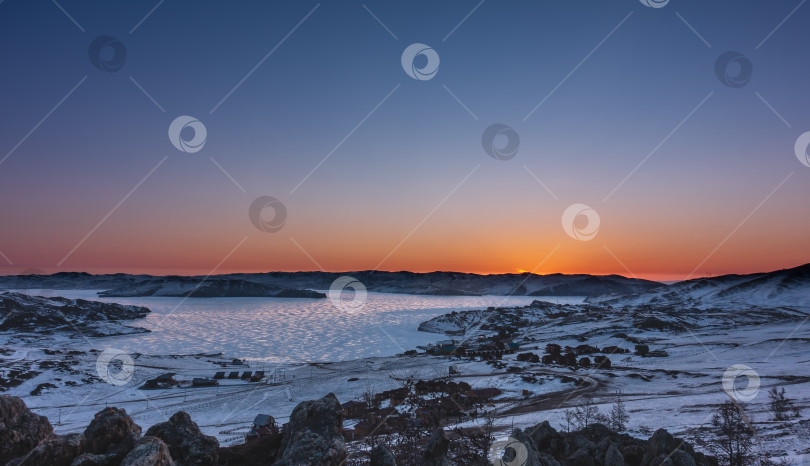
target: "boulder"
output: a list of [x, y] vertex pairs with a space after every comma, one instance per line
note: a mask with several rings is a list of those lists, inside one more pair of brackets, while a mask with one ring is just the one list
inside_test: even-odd
[[170, 454], [168, 446], [161, 440], [155, 437], [145, 436], [138, 443], [133, 450], [131, 450], [123, 460], [120, 466], [176, 466]]
[[646, 450], [642, 460], [642, 466], [654, 465], [675, 466], [695, 466], [695, 461], [693, 458], [694, 451], [691, 445], [683, 441], [672, 436], [669, 432], [664, 429], [658, 429], [648, 441]]
[[38, 415], [31, 412], [20, 398], [3, 394], [0, 398], [0, 464], [5, 464], [13, 459], [24, 455], [52, 436], [53, 429], [47, 418]]
[[[104, 457], [109, 456], [120, 460], [134, 447], [141, 435], [142, 430], [127, 413], [124, 409], [108, 407], [97, 413], [84, 432], [84, 453]], [[97, 464], [102, 458], [95, 458], [96, 463], [91, 462], [86, 464]], [[91, 461], [90, 457], [82, 459], [82, 461]]]
[[605, 453], [604, 466], [624, 466], [625, 463], [623, 455], [620, 453], [615, 443], [611, 442], [609, 447]]
[[450, 466], [450, 463], [446, 456], [447, 454], [450, 441], [442, 428], [438, 428], [433, 431], [428, 441], [426, 449], [424, 453], [421, 465], [424, 466]]
[[220, 464], [224, 464], [230, 466], [234, 466], [264, 464], [271, 464], [273, 460], [277, 457], [281, 443], [281, 434], [262, 435], [258, 439], [250, 440], [245, 443], [219, 448], [218, 453]]
[[118, 465], [121, 459], [120, 454], [98, 454], [84, 453], [73, 460], [70, 466], [114, 466]]
[[382, 444], [378, 444], [370, 451], [370, 466], [397, 466], [396, 460], [391, 452], [386, 445]]
[[25, 455], [9, 462], [5, 466], [17, 466], [21, 464], [59, 466], [70, 466], [74, 459], [82, 453], [83, 434], [76, 433], [63, 436], [55, 436], [45, 441]]
[[531, 437], [539, 451], [555, 454], [560, 453], [564, 450], [562, 439], [559, 433], [552, 427], [548, 421], [543, 421], [543, 422], [534, 426], [526, 431]]
[[343, 411], [338, 399], [331, 393], [318, 400], [305, 401], [296, 406], [290, 416], [290, 420], [283, 428], [280, 460], [273, 464], [289, 466], [304, 464], [319, 466], [339, 465], [345, 462], [347, 452], [342, 432]]
[[197, 424], [191, 420], [190, 416], [186, 412], [180, 411], [173, 415], [168, 421], [154, 425], [148, 429], [145, 435], [159, 438], [167, 445], [171, 456], [178, 465], [191, 466], [213, 466], [218, 464], [218, 452], [219, 444], [215, 437], [204, 435], [200, 430]]
[[537, 449], [534, 441], [527, 431], [523, 431], [518, 428], [514, 428], [506, 446], [510, 446], [514, 452], [508, 452], [515, 457], [504, 458], [510, 461], [504, 461], [505, 465], [520, 464], [527, 466], [540, 466], [548, 463], [548, 457], [541, 461], [540, 454]]

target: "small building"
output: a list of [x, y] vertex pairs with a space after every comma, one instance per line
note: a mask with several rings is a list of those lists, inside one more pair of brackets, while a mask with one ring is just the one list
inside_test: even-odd
[[357, 438], [361, 438], [366, 436], [373, 432], [375, 428], [374, 424], [373, 424], [367, 420], [362, 420], [354, 426], [354, 436]]
[[456, 348], [456, 342], [453, 340], [444, 340], [436, 343], [436, 344], [433, 348], [433, 354], [449, 354], [453, 353]]
[[367, 411], [367, 407], [366, 403], [360, 401], [352, 400], [342, 404], [344, 418], [349, 419], [359, 419], [365, 416]]
[[254, 419], [253, 424], [255, 428], [270, 427], [275, 426], [275, 421], [273, 416], [265, 414], [257, 414]]
[[193, 378], [192, 383], [192, 387], [197, 387], [214, 386], [218, 385], [218, 381], [214, 379], [208, 378]]
[[497, 396], [502, 393], [500, 389], [492, 387], [487, 388], [475, 389], [466, 392], [465, 395], [472, 399], [477, 400], [488, 400]]
[[263, 379], [265, 375], [265, 371], [256, 371], [250, 378], [251, 383], [252, 382], [259, 382]]
[[239, 377], [239, 372], [237, 371], [231, 371], [228, 376], [228, 379], [238, 379]]
[[254, 419], [252, 427], [246, 437], [246, 442], [253, 441], [265, 436], [275, 435], [279, 436], [279, 430], [272, 415], [262, 414], [257, 414]]
[[250, 379], [252, 375], [252, 371], [244, 371], [242, 374], [241, 379], [245, 380], [246, 379]]
[[222, 372], [218, 372], [214, 375], [214, 379], [217, 380], [224, 379], [225, 377], [225, 373], [224, 371]]

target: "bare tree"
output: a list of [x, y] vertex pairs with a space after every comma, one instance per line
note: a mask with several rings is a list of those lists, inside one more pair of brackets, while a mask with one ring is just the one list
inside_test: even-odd
[[714, 441], [710, 443], [710, 447], [723, 465], [732, 466], [745, 466], [751, 463], [753, 459], [754, 433], [747, 423], [742, 411], [743, 406], [727, 401], [719, 406], [712, 420], [713, 432], [715, 436]]
[[785, 393], [785, 388], [777, 389], [776, 387], [772, 387], [769, 391], [770, 407], [774, 420], [779, 421], [786, 421], [792, 418], [798, 418], [800, 415], [800, 409], [795, 406], [793, 400], [787, 397]]
[[574, 414], [575, 426], [577, 430], [582, 429], [598, 421], [600, 413], [599, 410], [594, 403], [592, 395], [586, 395], [581, 397], [574, 409]]
[[575, 421], [574, 410], [570, 409], [564, 409], [563, 413], [564, 413], [565, 424], [560, 426], [566, 431], [570, 433], [572, 425]]
[[615, 399], [610, 414], [610, 422], [609, 427], [615, 431], [621, 431], [625, 430], [630, 419], [629, 415], [621, 398], [621, 391], [616, 391]]
[[376, 392], [374, 387], [367, 378], [365, 381], [364, 393], [363, 391], [362, 398], [365, 403], [368, 409], [372, 409], [378, 407], [378, 401], [376, 397]]

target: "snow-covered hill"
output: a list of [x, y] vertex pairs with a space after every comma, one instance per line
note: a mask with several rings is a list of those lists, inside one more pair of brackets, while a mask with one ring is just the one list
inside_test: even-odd
[[[279, 272], [220, 275], [206, 279], [194, 296], [269, 296], [283, 292], [294, 296], [290, 290], [327, 290], [339, 276], [348, 275], [362, 282], [369, 291], [431, 295], [460, 295], [599, 296], [637, 293], [668, 288], [661, 283], [616, 275], [598, 276], [581, 274], [573, 275], [554, 274], [538, 275], [528, 273], [481, 275], [468, 273], [446, 272], [415, 273], [410, 272], [356, 271], [339, 273], [317, 272]], [[204, 281], [204, 277], [130, 275], [126, 274], [94, 275], [85, 273], [65, 272], [48, 275], [25, 275], [0, 277], [0, 289], [34, 290], [39, 289], [93, 289], [110, 290], [103, 296], [182, 296]], [[272, 290], [259, 290], [259, 285], [264, 285]]]
[[209, 279], [204, 281], [187, 277], [155, 277], [131, 284], [118, 287], [99, 293], [100, 297], [136, 297], [149, 296], [205, 298], [214, 297], [275, 297], [298, 298], [326, 298], [324, 293], [308, 290], [283, 288], [261, 284], [245, 280], [231, 279]]
[[675, 306], [689, 306], [702, 308], [717, 307], [729, 309], [754, 306], [759, 307], [779, 307], [810, 308], [810, 263], [798, 267], [771, 272], [746, 275], [727, 275], [715, 277], [694, 279], [676, 283], [665, 288], [619, 297], [590, 297], [588, 302], [617, 306], [648, 305]]

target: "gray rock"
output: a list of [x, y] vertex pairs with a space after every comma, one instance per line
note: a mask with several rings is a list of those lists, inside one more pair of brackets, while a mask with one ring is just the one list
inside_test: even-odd
[[291, 415], [288, 424], [284, 426], [282, 438], [282, 451], [279, 459], [273, 464], [285, 466], [296, 466], [302, 464], [317, 466], [323, 466], [340, 465], [345, 461], [347, 452], [344, 439], [341, 432], [342, 428], [343, 414], [342, 408], [334, 394], [331, 393], [318, 400], [305, 401], [296, 406]]
[[426, 449], [424, 453], [421, 465], [424, 466], [450, 466], [450, 463], [446, 456], [450, 442], [445, 432], [442, 428], [437, 428], [431, 435], [428, 441]]
[[84, 452], [97, 455], [110, 455], [120, 460], [133, 448], [140, 437], [142, 430], [123, 409], [108, 407], [98, 412], [84, 432]]
[[623, 455], [620, 453], [615, 443], [611, 442], [609, 447], [605, 453], [604, 466], [624, 466], [625, 463]]
[[679, 439], [675, 438], [668, 432], [664, 429], [658, 429], [648, 441], [646, 450], [642, 460], [642, 466], [658, 466], [663, 464], [665, 466], [695, 466], [695, 461], [693, 458], [694, 451], [691, 445]]
[[595, 449], [591, 449], [586, 447], [584, 447], [575, 451], [572, 455], [567, 458], [566, 464], [569, 466], [596, 466], [595, 453]]
[[182, 411], [173, 414], [169, 421], [154, 425], [148, 429], [145, 435], [159, 438], [169, 447], [170, 455], [178, 465], [191, 466], [214, 466], [218, 464], [218, 452], [219, 444], [215, 437], [203, 435], [196, 423], [192, 421], [189, 415]]
[[397, 466], [395, 458], [386, 445], [382, 444], [378, 444], [371, 450], [370, 455], [370, 466]]
[[77, 433], [63, 436], [55, 436], [45, 441], [27, 454], [12, 461], [8, 462], [6, 466], [17, 466], [21, 464], [59, 466], [70, 466], [75, 457], [80, 455], [82, 451], [83, 435]]
[[[539, 453], [532, 438], [525, 432], [518, 428], [514, 428], [512, 432], [510, 439], [514, 443], [510, 444], [515, 451], [514, 458], [507, 458], [510, 460], [506, 464], [507, 466], [513, 464], [521, 464], [527, 466], [539, 466], [542, 464], [540, 460]], [[515, 440], [519, 445], [514, 444]]]
[[559, 434], [550, 424], [547, 420], [534, 426], [526, 431], [531, 437], [539, 451], [547, 451], [552, 453], [562, 449], [563, 443]]
[[117, 466], [121, 458], [119, 454], [95, 454], [85, 453], [75, 458], [71, 464], [71, 466]]
[[129, 452], [122, 462], [120, 466], [176, 466], [170, 454], [168, 446], [161, 440], [155, 437], [146, 436], [140, 440], [133, 450]]
[[24, 455], [35, 448], [41, 443], [52, 436], [53, 429], [47, 418], [32, 413], [20, 398], [2, 394], [0, 398], [0, 464], [5, 464], [13, 459]]
[[538, 456], [539, 466], [560, 466], [559, 462], [552, 456], [546, 453], [541, 452]]

